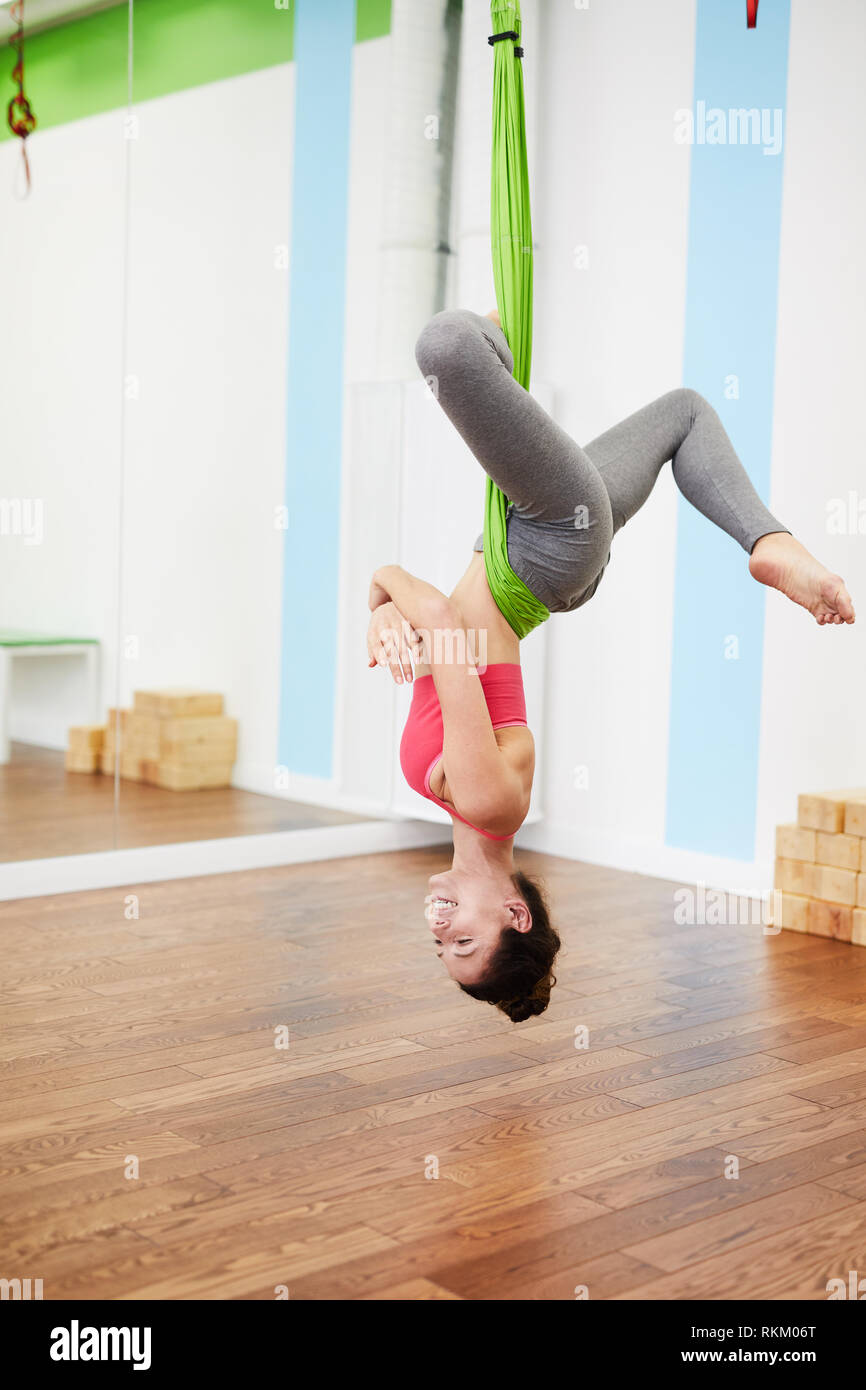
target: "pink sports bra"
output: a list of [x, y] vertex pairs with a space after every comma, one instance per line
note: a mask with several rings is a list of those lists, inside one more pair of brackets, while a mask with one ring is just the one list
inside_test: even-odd
[[[444, 731], [441, 709], [432, 674], [415, 679], [411, 706], [400, 745], [400, 763], [406, 782], [418, 793], [446, 810], [454, 817], [486, 837], [495, 840], [509, 840], [513, 835], [495, 835], [469, 822], [452, 806], [436, 796], [430, 789], [430, 775], [443, 754]], [[489, 666], [478, 675], [487, 705], [493, 729], [527, 725], [525, 699], [521, 666], [517, 663], [498, 663]]]

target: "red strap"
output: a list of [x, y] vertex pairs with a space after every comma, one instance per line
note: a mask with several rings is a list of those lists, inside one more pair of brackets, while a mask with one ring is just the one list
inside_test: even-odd
[[9, 103], [7, 113], [8, 124], [12, 133], [24, 139], [30, 134], [35, 127], [36, 122], [28, 101], [22, 91], [13, 96]]
[[8, 42], [16, 49], [17, 60], [12, 72], [13, 81], [18, 89], [9, 102], [7, 109], [7, 123], [12, 133], [22, 140], [22, 154], [28, 193], [30, 188], [30, 170], [26, 150], [26, 138], [36, 127], [36, 119], [24, 91], [24, 58], [23, 47], [24, 41], [23, 18], [24, 0], [15, 0], [10, 9], [10, 15], [17, 25], [16, 31]]
[[751, 29], [756, 28], [758, 7], [759, 0], [747, 0], [747, 27]]

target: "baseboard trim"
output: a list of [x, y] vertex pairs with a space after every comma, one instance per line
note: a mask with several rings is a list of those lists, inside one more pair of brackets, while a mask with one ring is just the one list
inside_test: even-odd
[[387, 819], [392, 812], [383, 800], [346, 793], [336, 780], [319, 778], [282, 771], [282, 782], [277, 786], [276, 767], [240, 761], [234, 765], [232, 772], [232, 786], [251, 793], [368, 817]]
[[[346, 825], [135, 848], [0, 864], [0, 901], [277, 866], [394, 851], [438, 844], [451, 847], [450, 826], [421, 820], [375, 820]], [[659, 845], [654, 841], [588, 832], [564, 824], [547, 822], [522, 827], [516, 847], [676, 882], [741, 893], [767, 893], [772, 885], [772, 861], [741, 862]]]
[[748, 862], [722, 858], [659, 844], [653, 840], [594, 832], [559, 823], [547, 821], [540, 825], [521, 829], [516, 842], [517, 849], [523, 848], [600, 866], [618, 869], [688, 885], [699, 884], [729, 893], [766, 894], [773, 888], [773, 865], [771, 860]]
[[5, 901], [144, 883], [394, 851], [450, 842], [449, 828], [416, 821], [376, 821], [347, 825], [189, 842], [0, 864], [0, 901]]

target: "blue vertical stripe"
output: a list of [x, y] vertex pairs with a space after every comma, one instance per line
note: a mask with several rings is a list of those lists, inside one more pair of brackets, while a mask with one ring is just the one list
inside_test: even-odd
[[355, 0], [297, 0], [294, 30], [296, 85], [289, 306], [288, 441], [285, 499], [288, 511], [283, 570], [279, 762], [294, 772], [321, 777], [331, 776], [335, 693], [341, 470], [344, 330], [352, 53], [355, 27]]
[[[777, 110], [785, 111], [790, 0], [774, 0], [762, 7], [757, 30], [747, 30], [745, 8], [728, 0], [698, 0], [694, 106], [722, 109], [727, 123], [727, 143], [695, 143], [692, 149], [684, 381], [714, 404], [758, 492], [766, 500], [769, 494], [783, 153], [764, 154], [764, 143], [732, 143], [730, 111], [755, 108], [768, 113], [768, 136]], [[746, 557], [738, 546], [680, 499], [677, 532], [666, 834], [668, 845], [745, 860], [754, 856], [761, 701], [764, 593], [749, 577]], [[734, 378], [740, 398], [729, 398]]]

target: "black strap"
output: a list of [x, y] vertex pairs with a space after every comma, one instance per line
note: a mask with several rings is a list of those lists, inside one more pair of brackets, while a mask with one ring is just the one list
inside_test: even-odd
[[516, 44], [519, 34], [515, 31], [505, 31], [488, 37], [488, 42], [491, 46], [500, 41], [507, 40], [511, 40], [515, 42], [515, 56], [521, 59], [524, 55], [524, 49]]

